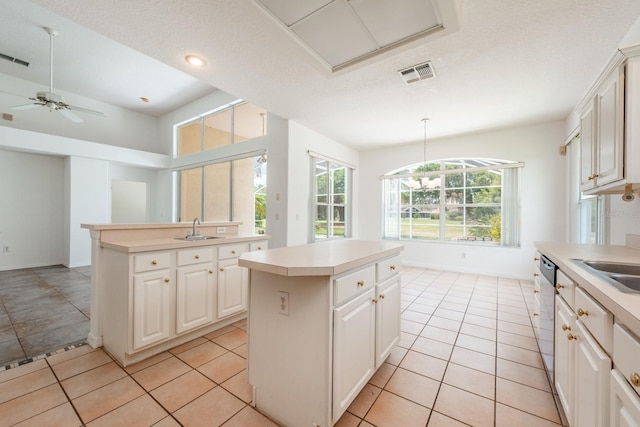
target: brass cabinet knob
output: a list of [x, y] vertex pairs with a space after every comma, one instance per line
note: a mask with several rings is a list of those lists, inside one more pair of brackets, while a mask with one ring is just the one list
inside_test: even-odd
[[567, 339], [570, 341], [573, 340], [577, 340], [577, 336], [574, 335], [570, 333], [567, 335]]
[[385, 297], [384, 294], [380, 294], [379, 298], [382, 299], [386, 298]]
[[584, 316], [588, 316], [589, 314], [589, 312], [587, 311], [582, 310], [584, 309], [578, 309], [577, 313], [580, 317]]
[[164, 281], [165, 283], [169, 283], [170, 281], [170, 279], [169, 278], [165, 278]]
[[533, 261], [534, 260], [535, 261], [539, 261], [540, 259], [538, 257], [534, 257]]
[[377, 304], [378, 300], [374, 299], [372, 299], [372, 303], [375, 304]]
[[234, 254], [237, 252], [234, 250], [232, 250], [231, 253]]
[[564, 331], [571, 330], [571, 327], [565, 324], [562, 325], [562, 330]]
[[157, 265], [157, 260], [152, 260], [151, 263], [153, 265]]
[[213, 274], [213, 270], [209, 270], [209, 272], [208, 270], [209, 274]]
[[534, 288], [533, 293], [536, 294], [540, 292], [540, 291], [535, 289]]
[[222, 272], [224, 271], [224, 268], [222, 267], [221, 266], [219, 270]]
[[257, 250], [262, 250], [262, 248], [263, 247], [259, 246], [258, 245]]
[[390, 268], [391, 271], [393, 271], [397, 268], [396, 267], [395, 265], [391, 265]]
[[640, 374], [636, 372], [635, 372], [630, 375], [630, 381], [632, 385], [636, 387], [640, 387]]
[[201, 257], [199, 255], [195, 255], [195, 259], [199, 259]]
[[534, 312], [533, 315], [535, 317], [539, 316], [539, 314]]
[[559, 290], [565, 288], [565, 286], [559, 283], [556, 286], [557, 289]]
[[363, 287], [364, 285], [364, 281], [361, 280], [357, 282], [357, 286], [359, 287]]
[[534, 273], [533, 275], [534, 277], [538, 277], [540, 275], [538, 273]]

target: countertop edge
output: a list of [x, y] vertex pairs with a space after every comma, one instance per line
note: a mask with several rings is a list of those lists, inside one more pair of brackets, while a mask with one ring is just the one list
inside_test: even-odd
[[101, 247], [127, 253], [135, 253], [177, 249], [185, 249], [206, 246], [214, 246], [264, 240], [268, 240], [270, 236], [264, 235], [250, 235], [246, 236], [232, 236], [215, 239], [188, 241], [181, 240], [176, 238], [164, 238], [144, 240], [111, 242], [102, 240], [100, 244]]
[[640, 337], [640, 293], [627, 293], [619, 291], [598, 276], [587, 271], [571, 260], [576, 259], [587, 259], [620, 262], [631, 262], [640, 264], [640, 249], [624, 246], [616, 246], [577, 244], [550, 242], [534, 242], [534, 246], [558, 266], [562, 271], [583, 288], [603, 306], [608, 310], [622, 323]]

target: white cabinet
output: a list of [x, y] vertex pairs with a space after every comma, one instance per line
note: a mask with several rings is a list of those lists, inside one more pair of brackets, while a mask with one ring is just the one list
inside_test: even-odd
[[623, 193], [627, 184], [637, 190], [640, 186], [640, 162], [638, 155], [640, 148], [640, 121], [637, 116], [640, 105], [640, 97], [638, 93], [638, 85], [640, 85], [640, 57], [624, 58], [623, 54], [617, 54], [607, 66], [605, 71], [586, 97], [586, 102], [580, 106], [580, 190], [589, 194]]
[[133, 348], [137, 349], [167, 339], [171, 333], [170, 324], [171, 319], [172, 287], [169, 269], [159, 269], [144, 273], [135, 274], [133, 278]]
[[216, 319], [216, 279], [214, 263], [214, 249], [210, 247], [202, 247], [194, 249], [179, 250], [177, 254], [176, 315], [176, 333], [179, 334], [212, 322]]
[[557, 271], [556, 289], [560, 292], [556, 295], [555, 328], [555, 349], [554, 353], [555, 377], [554, 383], [558, 397], [570, 426], [579, 427], [607, 427], [609, 423], [609, 378], [612, 365], [610, 355], [612, 344], [612, 315], [563, 272]]
[[611, 360], [587, 330], [583, 323], [578, 320], [575, 324], [576, 359], [574, 401], [574, 425], [582, 427], [609, 427], [609, 380], [611, 368]]
[[334, 311], [333, 382], [333, 417], [336, 421], [347, 408], [374, 373], [375, 367], [376, 305], [374, 301], [375, 292], [373, 288], [335, 309]]
[[[331, 243], [275, 249], [269, 252], [274, 258], [246, 256], [240, 261], [250, 265], [249, 347], [248, 364], [249, 382], [254, 388], [254, 405], [280, 425], [299, 426], [331, 426], [336, 423], [391, 352], [400, 337], [400, 267], [399, 248], [385, 256], [374, 253], [365, 257], [360, 254], [361, 249], [353, 250], [350, 245], [361, 247], [358, 241], [331, 242], [335, 247], [327, 248]], [[348, 259], [340, 263], [342, 270], [336, 274], [319, 274], [318, 269], [328, 269], [319, 259], [328, 254], [333, 256], [329, 263], [344, 257]], [[309, 263], [314, 264], [322, 263], [320, 267], [300, 265], [282, 268], [282, 264], [290, 265], [290, 259], [300, 259], [300, 253], [309, 252]], [[369, 252], [380, 246], [386, 247], [387, 242], [376, 243], [366, 242], [361, 245]], [[287, 310], [282, 310], [282, 297], [287, 301]], [[370, 260], [363, 264], [362, 257]], [[274, 264], [268, 263], [270, 259], [275, 259]]]
[[640, 398], [631, 388], [621, 373], [616, 368], [611, 371], [611, 410], [609, 427], [640, 427]]
[[238, 256], [252, 248], [266, 248], [266, 240], [245, 241], [220, 245], [218, 239], [215, 244], [198, 244], [191, 247], [157, 251], [129, 253], [104, 247], [102, 254], [101, 300], [103, 309], [103, 325], [102, 330], [103, 346], [123, 366], [134, 363], [239, 320], [246, 316], [247, 303], [248, 269], [238, 266]]
[[555, 341], [554, 362], [555, 366], [554, 373], [556, 390], [568, 421], [570, 425], [574, 425], [574, 406], [575, 361], [575, 346], [573, 342], [575, 335], [574, 327], [576, 315], [560, 296], [556, 296], [555, 315]]
[[247, 244], [235, 244], [233, 245], [224, 245], [219, 247], [218, 262], [218, 318], [223, 318], [247, 309], [248, 293], [248, 269], [238, 266], [238, 258], [249, 249]]
[[376, 334], [376, 368], [380, 367], [390, 354], [396, 344], [399, 340], [400, 332], [400, 324], [401, 294], [400, 277], [398, 276], [376, 285], [376, 324], [375, 328]]

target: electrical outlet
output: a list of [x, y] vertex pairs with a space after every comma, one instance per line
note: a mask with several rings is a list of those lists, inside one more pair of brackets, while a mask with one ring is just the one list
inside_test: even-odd
[[289, 315], [289, 292], [279, 291], [279, 314], [287, 316]]
[[2, 252], [10, 252], [10, 250], [9, 246], [3, 246], [2, 248]]
[[217, 227], [216, 231], [218, 234], [222, 234], [226, 233], [226, 227]]

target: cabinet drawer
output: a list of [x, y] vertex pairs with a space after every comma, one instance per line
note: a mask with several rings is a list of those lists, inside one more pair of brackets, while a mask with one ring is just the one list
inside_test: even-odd
[[337, 306], [349, 299], [373, 287], [375, 283], [375, 266], [370, 266], [338, 278], [334, 280], [334, 303]]
[[218, 259], [222, 260], [223, 259], [237, 258], [238, 257], [248, 250], [248, 243], [239, 243], [241, 244], [227, 245], [223, 245], [219, 246]]
[[134, 256], [134, 272], [136, 273], [155, 270], [160, 269], [165, 269], [170, 267], [170, 259], [171, 257], [170, 252], [156, 252], [152, 253], [147, 253]]
[[401, 256], [396, 256], [391, 258], [387, 259], [381, 261], [376, 264], [376, 278], [377, 282], [382, 282], [391, 277], [399, 273], [401, 264]]
[[249, 246], [249, 251], [255, 251], [264, 250], [268, 249], [268, 243], [265, 239], [265, 241], [262, 241], [250, 242]]
[[613, 315], [605, 309], [588, 294], [580, 288], [575, 288], [575, 307], [578, 317], [608, 354], [612, 354], [613, 346], [612, 339]]
[[566, 275], [560, 270], [558, 270], [556, 280], [556, 288], [558, 292], [572, 309], [575, 309], [575, 292], [576, 284]]
[[212, 246], [208, 246], [189, 249], [185, 249], [177, 251], [177, 265], [182, 266], [200, 263], [213, 261], [214, 257], [214, 250]]
[[625, 327], [616, 323], [613, 329], [613, 358], [616, 367], [633, 387], [636, 393], [640, 394], [640, 339], [634, 335]]

